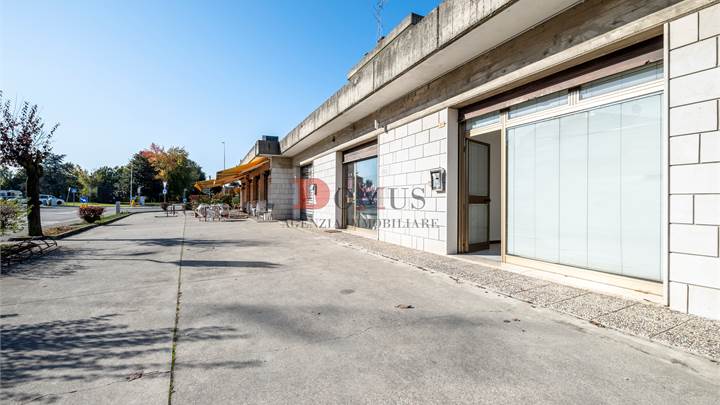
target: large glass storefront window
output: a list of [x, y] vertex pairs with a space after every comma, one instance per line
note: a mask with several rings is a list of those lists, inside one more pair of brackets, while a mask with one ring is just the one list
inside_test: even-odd
[[661, 280], [661, 222], [662, 128], [661, 95], [652, 95], [514, 127], [507, 128], [507, 254], [657, 281]]
[[367, 159], [344, 164], [345, 220], [347, 226], [351, 226], [368, 229], [374, 229], [377, 224], [377, 186], [378, 182], [377, 169], [377, 157]]

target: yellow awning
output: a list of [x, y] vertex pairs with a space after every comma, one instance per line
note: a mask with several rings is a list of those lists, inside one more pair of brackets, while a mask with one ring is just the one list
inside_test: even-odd
[[217, 172], [216, 179], [196, 182], [194, 186], [200, 191], [210, 188], [219, 187], [237, 180], [241, 179], [245, 173], [260, 166], [270, 160], [266, 157], [262, 156], [257, 156], [250, 161], [250, 162], [233, 167]]
[[198, 191], [202, 191], [204, 189], [208, 189], [210, 188], [222, 186], [223, 185], [216, 181], [218, 180], [213, 179], [209, 180], [199, 181], [194, 184], [194, 186]]

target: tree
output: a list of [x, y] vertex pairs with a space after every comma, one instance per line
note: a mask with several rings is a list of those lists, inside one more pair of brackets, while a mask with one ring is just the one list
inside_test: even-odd
[[172, 147], [166, 150], [162, 147], [153, 143], [148, 150], [141, 151], [141, 154], [147, 158], [157, 173], [157, 178], [168, 183], [168, 197], [179, 199], [183, 196], [186, 190], [191, 190], [194, 183], [199, 180], [206, 178], [198, 164], [190, 159], [187, 151], [181, 147]]
[[43, 164], [44, 173], [41, 179], [40, 188], [42, 192], [62, 198], [66, 198], [68, 192], [68, 188], [77, 186], [79, 183], [76, 173], [76, 166], [69, 162], [65, 162], [65, 155], [51, 154], [45, 160]]
[[119, 177], [117, 168], [115, 168], [104, 166], [95, 170], [92, 175], [94, 178], [96, 183], [97, 201], [107, 203], [114, 202], [117, 198], [116, 190], [118, 189]]
[[155, 199], [161, 194], [162, 188], [161, 182], [158, 178], [156, 170], [142, 152], [137, 152], [122, 169], [120, 173], [120, 180], [119, 187], [121, 191], [120, 195], [129, 197], [130, 181], [130, 174], [132, 169], [132, 192], [133, 196], [137, 196], [138, 187], [141, 187], [141, 195]]
[[78, 179], [79, 189], [79, 194], [87, 196], [90, 198], [96, 194], [96, 189], [97, 185], [95, 179], [90, 172], [84, 169], [77, 165], [75, 173]]
[[0, 189], [7, 190], [16, 190], [20, 191], [25, 192], [25, 186], [27, 178], [23, 170], [13, 170], [9, 168], [5, 167], [0, 167]]
[[91, 173], [78, 167], [77, 173], [81, 187], [81, 192], [89, 197], [91, 201], [109, 203], [114, 202], [118, 196], [116, 192], [118, 188], [119, 178], [117, 168], [104, 166], [97, 169]]
[[27, 216], [29, 236], [43, 236], [41, 221], [39, 196], [40, 192], [40, 179], [43, 174], [43, 162], [51, 152], [51, 139], [59, 124], [54, 125], [49, 131], [45, 131], [43, 121], [38, 112], [38, 107], [27, 102], [23, 103], [18, 113], [14, 113], [9, 100], [3, 102], [3, 96], [0, 91], [1, 116], [0, 121], [0, 164], [23, 168], [27, 177], [26, 186], [29, 209]]

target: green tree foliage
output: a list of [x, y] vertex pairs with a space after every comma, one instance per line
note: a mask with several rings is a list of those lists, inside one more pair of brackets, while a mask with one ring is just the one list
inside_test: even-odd
[[27, 178], [23, 169], [13, 170], [7, 167], [0, 167], [0, 189], [5, 190], [16, 190], [21, 191], [25, 194], [25, 187]]
[[5, 235], [9, 233], [19, 232], [24, 226], [24, 216], [27, 214], [21, 205], [15, 201], [7, 200], [0, 200], [0, 235]]
[[[66, 199], [69, 187], [77, 187], [79, 194], [88, 196], [92, 202], [112, 203], [118, 199], [128, 201], [130, 197], [131, 179], [132, 177], [132, 197], [138, 196], [138, 186], [141, 194], [149, 201], [163, 201], [162, 188], [162, 181], [168, 181], [169, 200], [180, 200], [185, 192], [190, 193], [195, 182], [207, 178], [198, 163], [189, 158], [188, 152], [182, 147], [173, 147], [166, 150], [152, 143], [151, 148], [135, 153], [126, 165], [117, 167], [101, 167], [93, 171], [88, 171], [67, 161], [65, 155], [49, 154], [42, 163], [43, 173], [40, 182], [40, 189], [42, 193]], [[13, 170], [8, 167], [0, 167], [0, 189], [25, 190], [26, 177], [24, 169]]]
[[43, 163], [44, 173], [40, 183], [40, 188], [42, 193], [48, 194], [65, 199], [67, 196], [69, 187], [75, 187], [79, 185], [79, 180], [77, 176], [77, 170], [76, 166], [69, 162], [65, 162], [65, 155], [50, 154]]
[[119, 178], [118, 173], [118, 168], [114, 168], [105, 166], [97, 169], [92, 174], [96, 180], [97, 202], [111, 203], [117, 200], [116, 190], [118, 189]]
[[119, 182], [120, 178], [119, 173], [120, 169], [106, 166], [97, 169], [91, 172], [81, 169], [75, 170], [81, 186], [81, 194], [88, 196], [92, 202], [112, 203], [118, 199]]
[[132, 196], [138, 196], [138, 187], [140, 187], [140, 194], [151, 200], [157, 201], [161, 199], [162, 183], [157, 177], [157, 173], [151, 163], [142, 153], [137, 152], [130, 160], [127, 165], [123, 166], [120, 171], [119, 193], [123, 199], [129, 198], [130, 184], [130, 172], [132, 169]]
[[197, 181], [206, 178], [200, 166], [189, 158], [188, 152], [183, 147], [172, 147], [166, 150], [162, 147], [152, 143], [149, 149], [141, 152], [148, 160], [154, 168], [157, 174], [157, 178], [168, 183], [168, 200], [180, 200], [186, 193], [191, 191], [194, 183]]

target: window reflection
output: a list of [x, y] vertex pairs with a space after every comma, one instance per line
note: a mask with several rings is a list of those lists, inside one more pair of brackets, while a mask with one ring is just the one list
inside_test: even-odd
[[377, 157], [350, 163], [344, 165], [345, 193], [345, 207], [346, 225], [369, 229], [375, 229], [377, 222]]

